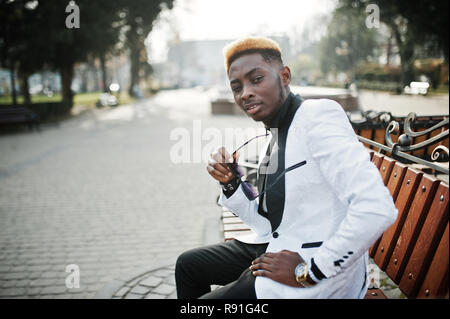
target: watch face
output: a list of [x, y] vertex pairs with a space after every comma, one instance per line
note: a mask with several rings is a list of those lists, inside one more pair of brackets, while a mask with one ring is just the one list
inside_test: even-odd
[[301, 282], [306, 280], [305, 264], [303, 263], [301, 264], [300, 264], [296, 267], [295, 272], [297, 282]]

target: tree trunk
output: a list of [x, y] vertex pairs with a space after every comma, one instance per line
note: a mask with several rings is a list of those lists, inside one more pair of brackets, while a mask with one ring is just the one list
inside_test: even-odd
[[411, 82], [414, 81], [415, 74], [414, 73], [414, 50], [412, 46], [411, 48], [411, 44], [406, 44], [404, 48], [400, 50], [401, 64], [401, 80], [403, 85], [410, 85]]
[[95, 92], [99, 91], [99, 85], [98, 70], [96, 66], [95, 60], [96, 59], [91, 57], [88, 61], [88, 68], [91, 73], [92, 73], [94, 81], [93, 91], [95, 91]]
[[386, 66], [389, 66], [392, 54], [392, 35], [388, 37], [386, 48]]
[[407, 33], [412, 32], [408, 30], [404, 36], [402, 37], [396, 25], [393, 29], [394, 35], [399, 49], [399, 53], [401, 62], [401, 81], [404, 86], [409, 85], [411, 81], [414, 81], [414, 66], [415, 54], [413, 37]]
[[20, 80], [20, 85], [23, 97], [24, 97], [24, 105], [30, 105], [31, 103], [31, 96], [29, 90], [29, 82], [28, 84], [29, 75], [26, 73], [21, 73], [19, 74]]
[[104, 55], [101, 55], [100, 58], [100, 64], [101, 68], [102, 76], [103, 92], [108, 92], [109, 90], [107, 82], [107, 75], [106, 64], [106, 60]]
[[74, 68], [73, 64], [69, 64], [62, 67], [60, 70], [62, 89], [62, 101], [64, 105], [65, 108], [70, 109], [73, 105], [73, 93], [71, 89], [71, 87], [73, 76]]
[[88, 91], [88, 70], [86, 66], [84, 65], [78, 68], [80, 76], [81, 81], [80, 92], [85, 93]]
[[135, 45], [130, 49], [130, 65], [131, 63], [130, 72], [130, 80], [129, 95], [133, 97], [135, 97], [135, 89], [134, 91], [135, 86], [139, 83], [139, 63], [140, 65], [139, 56], [139, 46]]

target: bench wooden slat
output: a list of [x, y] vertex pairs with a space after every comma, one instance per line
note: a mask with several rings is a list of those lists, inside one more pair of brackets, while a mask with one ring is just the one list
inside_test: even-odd
[[223, 225], [224, 231], [246, 231], [251, 229], [247, 226], [247, 225], [243, 223], [238, 223], [240, 224], [225, 224]]
[[[405, 220], [409, 209], [423, 173], [412, 169], [407, 169], [403, 179], [400, 184], [401, 186], [397, 197], [395, 203], [398, 213], [396, 221], [382, 235], [380, 243], [373, 259], [380, 269], [385, 270]], [[401, 181], [393, 181], [390, 183], [392, 187], [397, 187], [399, 186], [394, 184]], [[401, 165], [396, 164], [395, 171], [401, 169]], [[395, 179], [394, 175], [390, 175]]]
[[230, 211], [224, 210], [222, 213], [222, 218], [229, 218], [236, 217], [236, 215], [235, 215]]
[[247, 235], [252, 234], [254, 232], [250, 230], [246, 230], [248, 231], [228, 231], [224, 232], [224, 237], [225, 241], [231, 240], [238, 236]]
[[386, 185], [387, 185], [393, 169], [395, 162], [396, 161], [392, 159], [387, 157], [384, 157], [379, 169], [381, 175], [385, 186]]
[[[378, 168], [383, 180], [384, 184], [386, 185], [387, 183], [392, 170], [392, 168], [395, 162], [393, 159], [383, 157], [385, 156], [379, 153], [375, 153], [372, 157], [372, 161], [375, 165]], [[381, 239], [381, 237], [370, 247], [369, 252], [369, 256], [373, 258], [378, 247]]]
[[372, 158], [372, 161], [379, 170], [380, 168], [380, 167], [382, 163], [384, 157], [385, 156], [379, 153], [375, 152]]
[[238, 217], [226, 217], [228, 218], [223, 218], [222, 222], [224, 223], [222, 224], [236, 224], [243, 223], [243, 221]]
[[405, 268], [422, 226], [435, 193], [436, 189], [439, 184], [439, 180], [429, 176], [422, 176], [421, 180], [414, 196], [414, 199], [396, 243], [393, 253], [389, 260], [386, 272], [393, 281], [398, 284]]
[[[387, 183], [387, 187], [395, 203], [400, 189], [401, 183], [402, 182], [407, 170], [407, 166], [389, 158], [385, 157], [384, 161], [385, 160], [390, 161], [394, 164]], [[371, 258], [375, 257], [377, 250], [382, 239], [383, 234], [372, 246], [369, 251], [369, 255]]]
[[410, 298], [415, 297], [426, 272], [430, 264], [431, 260], [443, 234], [448, 218], [448, 200], [449, 193], [447, 185], [441, 183], [438, 188], [435, 195], [428, 214], [422, 228], [414, 248], [399, 284], [400, 289]]
[[387, 299], [386, 295], [385, 295], [381, 289], [368, 289], [364, 298], [365, 299]]
[[449, 225], [448, 221], [445, 230], [430, 266], [417, 296], [417, 298], [449, 298]]
[[[412, 139], [412, 145], [422, 142], [426, 141], [426, 140], [431, 137], [427, 136], [430, 134], [425, 134], [425, 135], [414, 137]], [[423, 157], [426, 153], [426, 148], [422, 148], [424, 149], [419, 149], [411, 152], [412, 155], [419, 157]], [[421, 129], [417, 129], [416, 132], [420, 132], [426, 130], [426, 128], [419, 128]]]
[[378, 143], [385, 145], [385, 129], [383, 128], [377, 128], [373, 134], [374, 136], [373, 140]]
[[395, 162], [394, 166], [391, 173], [389, 180], [387, 184], [387, 187], [390, 193], [393, 198], [394, 202], [396, 201], [404, 178], [408, 168], [407, 166], [399, 162]]

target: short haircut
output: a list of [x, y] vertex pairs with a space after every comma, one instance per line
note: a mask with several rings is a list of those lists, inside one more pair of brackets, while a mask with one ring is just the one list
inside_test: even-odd
[[233, 61], [245, 54], [260, 53], [263, 59], [269, 63], [275, 60], [283, 64], [281, 56], [281, 49], [278, 44], [274, 41], [268, 38], [262, 37], [249, 37], [247, 38], [240, 39], [233, 42], [224, 47], [223, 52], [225, 60], [225, 65], [226, 71], [228, 74], [229, 68]]

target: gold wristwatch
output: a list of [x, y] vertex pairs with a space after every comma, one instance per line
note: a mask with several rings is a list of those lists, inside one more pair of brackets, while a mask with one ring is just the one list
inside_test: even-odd
[[308, 265], [305, 263], [303, 262], [296, 266], [295, 271], [295, 278], [297, 282], [305, 288], [311, 287], [316, 285], [309, 282], [308, 281], [308, 271], [309, 273]]

